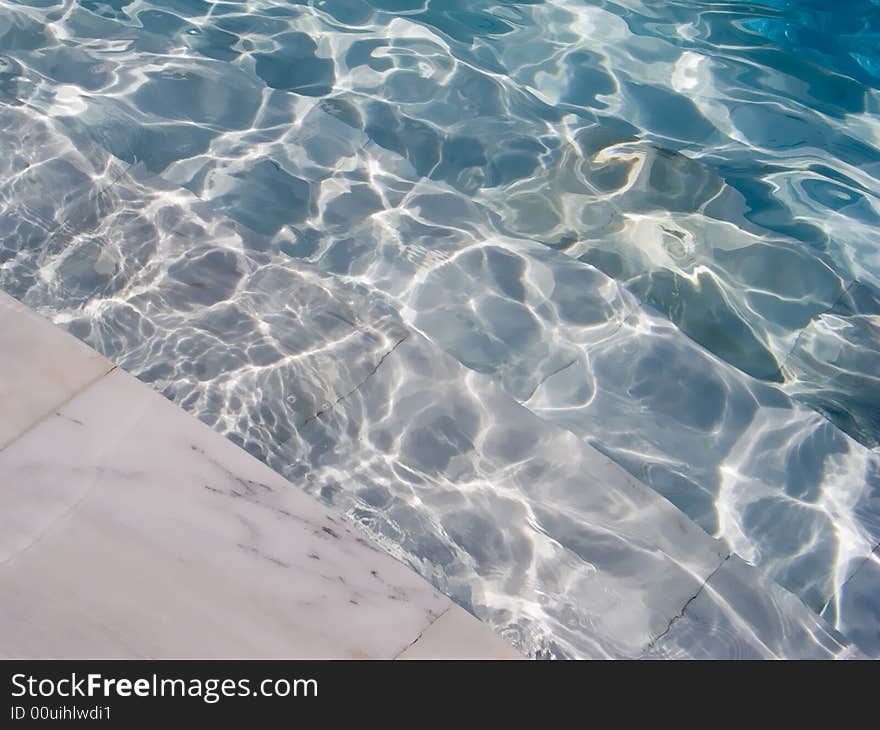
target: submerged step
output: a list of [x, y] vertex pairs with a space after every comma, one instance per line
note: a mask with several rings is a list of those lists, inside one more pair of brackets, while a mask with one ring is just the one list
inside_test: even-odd
[[[4, 226], [34, 235], [18, 237], [3, 269], [1, 283], [195, 414], [294, 482], [341, 509], [461, 605], [471, 609], [529, 655], [640, 658], [652, 649], [730, 554], [676, 508], [570, 432], [538, 418], [483, 376], [465, 367], [401, 322], [379, 293], [317, 272], [267, 248], [261, 238], [215, 215], [186, 192], [126, 169], [99, 151], [67, 140], [59, 129], [21, 109], [4, 109], [7, 125], [18, 124], [40, 143], [27, 151], [35, 168], [5, 192]], [[791, 621], [804, 628], [804, 642], [765, 641], [776, 656], [846, 656], [846, 642], [794, 598], [785, 615], [762, 615], [768, 631], [788, 635]], [[90, 181], [112, 179], [112, 183], [51, 209], [52, 197], [33, 192], [50, 189], [59, 170], [78, 176], [86, 190]], [[767, 590], [756, 570], [746, 570], [741, 600], [756, 603]], [[748, 633], [753, 617], [725, 605], [733, 623]], [[79, 287], [83, 269], [102, 277], [102, 286]], [[65, 238], [56, 245], [44, 245], [60, 221]], [[81, 215], [83, 200], [94, 215]]]

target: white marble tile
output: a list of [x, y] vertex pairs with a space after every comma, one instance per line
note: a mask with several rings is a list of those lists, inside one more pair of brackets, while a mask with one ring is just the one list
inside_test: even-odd
[[4, 293], [0, 292], [0, 336], [2, 343], [0, 350], [0, 449], [90, 383], [111, 369], [112, 365], [108, 360]]
[[[0, 656], [29, 657], [395, 657], [452, 605], [414, 572], [379, 550], [313, 499], [243, 451], [125, 373], [117, 369], [0, 452]], [[479, 624], [468, 631], [489, 634], [489, 628]]]
[[486, 630], [487, 626], [458, 606], [452, 605], [397, 658], [406, 660], [425, 659], [524, 659], [513, 647], [492, 632]]

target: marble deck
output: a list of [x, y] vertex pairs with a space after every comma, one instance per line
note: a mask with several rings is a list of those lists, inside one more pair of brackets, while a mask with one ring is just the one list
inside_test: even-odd
[[[162, 657], [419, 658], [515, 658], [514, 649], [347, 523], [245, 452], [120, 369], [109, 373], [110, 362], [0, 293], [0, 382], [3, 394], [1, 418], [6, 438], [0, 457], [0, 657]], [[63, 379], [42, 360], [67, 374]]]

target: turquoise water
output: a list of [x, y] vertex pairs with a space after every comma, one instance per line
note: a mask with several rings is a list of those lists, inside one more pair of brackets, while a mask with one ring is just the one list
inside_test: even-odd
[[[271, 2], [0, 0], [0, 104], [48, 121], [123, 163], [122, 171], [165, 184], [162, 201], [189, 194], [217, 218], [253, 232], [249, 250], [322, 273], [360, 293], [550, 424], [598, 448], [870, 652], [880, 652], [880, 456], [880, 91], [880, 5], [875, 1], [660, 2], [357, 0]], [[39, 308], [289, 476], [326, 457], [320, 442], [295, 455], [286, 445], [304, 430], [299, 414], [327, 410], [319, 397], [278, 368], [287, 347], [312, 353], [333, 317], [282, 324], [285, 288], [258, 299], [232, 253], [195, 249], [172, 256], [169, 240], [190, 235], [154, 203], [125, 203], [149, 218], [135, 233], [114, 233], [92, 185], [121, 197], [115, 171], [38, 163], [13, 149], [76, 150], [78, 143], [21, 137], [9, 120], [0, 243], [0, 286]], [[530, 561], [531, 516], [507, 535], [497, 525], [511, 518], [489, 504], [471, 504], [448, 518], [444, 505], [408, 501], [386, 483], [347, 491], [345, 508], [441, 583], [458, 579], [515, 598], [520, 590], [501, 577]], [[435, 428], [404, 466], [427, 480], [458, 479], [454, 457], [476, 438], [456, 419]], [[544, 617], [515, 627], [534, 650], [579, 657], [590, 629], [577, 616], [564, 632]], [[335, 358], [314, 366], [329, 383]], [[326, 499], [341, 499], [327, 483], [312, 487]], [[43, 174], [38, 195], [26, 176]], [[492, 601], [458, 597], [474, 609]], [[576, 513], [566, 536], [579, 533]], [[408, 450], [406, 439], [385, 454]]]

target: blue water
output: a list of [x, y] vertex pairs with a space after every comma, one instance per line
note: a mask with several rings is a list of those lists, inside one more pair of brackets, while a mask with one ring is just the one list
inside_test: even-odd
[[[109, 153], [131, 172], [191, 194], [216, 216], [253, 231], [264, 254], [314, 269], [369, 296], [468, 369], [488, 377], [542, 420], [594, 445], [870, 652], [880, 651], [880, 563], [875, 552], [880, 536], [880, 7], [876, 0], [656, 1], [353, 0], [208, 2], [202, 0], [0, 1], [0, 103], [44, 119]], [[51, 168], [64, 210], [41, 213], [38, 205], [21, 206], [24, 168], [10, 156], [4, 181], [0, 286], [42, 310], [285, 473], [296, 476], [296, 459], [282, 448], [297, 430], [291, 414], [312, 396], [271, 370], [282, 345], [239, 341], [245, 332], [275, 330], [279, 304], [241, 303], [254, 292], [224, 254], [193, 252], [171, 261], [166, 236], [138, 247], [95, 222], [75, 191], [96, 181], [113, 191], [116, 178], [99, 169], [88, 182], [70, 168]], [[442, 506], [421, 502], [411, 523], [369, 495], [346, 505], [350, 513], [398, 545], [404, 558], [447, 581], [459, 574], [437, 555], [454, 547], [482, 582], [500, 591], [498, 576], [520, 561], [516, 540], [493, 535], [493, 508], [446, 525]], [[565, 655], [585, 655], [577, 638], [546, 627], [537, 645]], [[454, 459], [438, 457], [418, 473], [452, 480]], [[160, 206], [129, 206], [150, 214], [143, 230], [164, 231]], [[231, 391], [248, 381], [259, 407]], [[440, 441], [461, 446], [464, 437], [450, 431]], [[304, 330], [327, 328], [329, 320], [314, 320]]]

